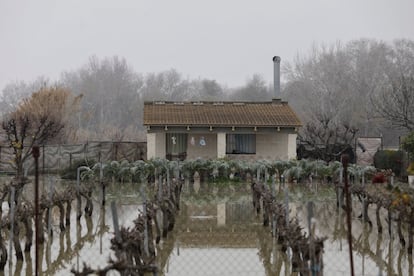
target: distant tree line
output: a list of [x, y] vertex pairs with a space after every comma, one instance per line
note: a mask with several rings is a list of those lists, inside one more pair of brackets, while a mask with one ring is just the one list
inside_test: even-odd
[[[356, 136], [377, 136], [396, 127], [411, 132], [414, 128], [414, 42], [409, 40], [397, 40], [391, 43], [365, 39], [361, 39], [344, 44], [338, 43], [325, 46], [314, 46], [308, 54], [298, 56], [293, 62], [282, 61], [282, 98], [290, 103], [301, 119], [304, 125], [299, 134], [302, 140], [314, 145], [343, 144], [352, 144]], [[0, 112], [3, 117], [16, 110], [23, 99], [29, 97], [33, 93], [49, 87], [60, 87], [71, 92], [74, 97], [81, 96], [78, 107], [70, 111], [70, 119], [66, 122], [73, 130], [64, 142], [81, 142], [89, 140], [126, 140], [141, 141], [145, 139], [145, 132], [142, 125], [144, 101], [162, 100], [179, 101], [267, 101], [272, 99], [272, 84], [266, 82], [261, 75], [253, 75], [240, 87], [230, 88], [207, 78], [190, 79], [174, 69], [156, 73], [137, 73], [125, 59], [116, 56], [102, 59], [94, 56], [78, 70], [63, 72], [57, 83], [51, 83], [45, 76], [32, 82], [19, 81], [8, 84], [0, 95]]]
[[354, 146], [356, 136], [372, 136], [379, 137], [387, 134], [397, 141], [399, 133], [406, 133], [414, 130], [414, 42], [409, 40], [396, 40], [391, 43], [365, 39], [361, 39], [344, 44], [338, 43], [332, 45], [315, 47], [306, 55], [297, 57], [295, 61], [284, 67], [286, 80], [284, 90], [284, 98], [288, 100], [300, 117], [304, 125], [299, 134], [302, 141], [315, 148], [324, 151], [324, 156], [338, 155], [341, 151], [332, 152], [328, 150], [335, 148], [328, 145], [342, 145], [345, 150], [348, 144]]
[[4, 115], [16, 109], [21, 100], [28, 97], [34, 92], [48, 86], [58, 86], [70, 90], [75, 95], [83, 95], [78, 112], [72, 112], [72, 125], [77, 127], [76, 141], [92, 140], [145, 140], [142, 123], [144, 101], [166, 100], [173, 101], [188, 101], [243, 100], [248, 101], [253, 100], [271, 100], [271, 94], [270, 89], [262, 77], [258, 75], [254, 75], [246, 81], [246, 85], [239, 88], [230, 89], [219, 84], [215, 80], [205, 79], [192, 79], [184, 78], [182, 74], [173, 69], [157, 73], [142, 74], [135, 72], [125, 59], [116, 57], [106, 58], [101, 60], [96, 57], [91, 57], [87, 64], [74, 71], [62, 73], [59, 82], [51, 84], [44, 76], [29, 84], [23, 81], [10, 83], [4, 88], [0, 97], [0, 110]]

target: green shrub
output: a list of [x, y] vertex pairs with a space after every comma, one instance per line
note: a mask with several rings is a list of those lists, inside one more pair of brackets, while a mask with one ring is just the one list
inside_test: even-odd
[[407, 169], [408, 176], [409, 175], [414, 175], [414, 161], [412, 162], [411, 162]]
[[391, 169], [394, 173], [396, 176], [400, 176], [403, 162], [403, 152], [401, 151], [385, 150], [378, 150], [374, 156], [374, 166], [378, 169]]
[[414, 131], [410, 133], [410, 134], [403, 138], [401, 145], [404, 150], [407, 151], [407, 152], [410, 156], [411, 161], [413, 161], [414, 163]]
[[403, 139], [401, 145], [404, 150], [408, 153], [410, 161], [411, 161], [407, 169], [407, 173], [410, 175], [414, 175], [414, 131], [413, 131]]

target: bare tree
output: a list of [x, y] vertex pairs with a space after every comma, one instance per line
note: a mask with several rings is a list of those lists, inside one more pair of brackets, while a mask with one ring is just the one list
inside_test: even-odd
[[222, 87], [214, 80], [204, 79], [200, 81], [199, 86], [200, 84], [198, 100], [205, 101], [213, 101], [218, 100], [223, 98], [223, 92]]
[[23, 163], [30, 157], [33, 145], [41, 145], [59, 136], [64, 128], [70, 114], [74, 107], [79, 103], [80, 97], [72, 99], [69, 91], [58, 87], [53, 88], [43, 88], [29, 97], [20, 102], [16, 110], [5, 116], [2, 122], [2, 131], [1, 140], [12, 148], [14, 156], [13, 165], [16, 171], [16, 177], [19, 183], [23, 183]]
[[144, 84], [140, 92], [144, 101], [185, 101], [191, 100], [198, 101], [209, 101], [223, 99], [223, 87], [214, 80], [204, 79], [196, 79], [194, 80], [184, 79], [181, 74], [174, 69], [157, 73], [150, 73], [145, 76], [144, 80]]
[[350, 80], [352, 83], [352, 96], [354, 100], [351, 105], [355, 107], [352, 111], [354, 114], [355, 124], [360, 130], [359, 135], [366, 136], [378, 136], [385, 132], [383, 117], [378, 117], [375, 111], [375, 106], [372, 104], [370, 99], [378, 94], [387, 82], [386, 75], [389, 65], [388, 57], [391, 51], [391, 47], [386, 43], [379, 41], [364, 39], [352, 41], [346, 45], [345, 51], [349, 52], [350, 64], [351, 62]]
[[286, 97], [298, 112], [304, 125], [299, 134], [300, 139], [305, 143], [313, 147], [319, 154], [320, 158], [327, 160], [332, 160], [349, 146], [358, 131], [354, 109], [357, 100], [354, 97], [352, 67], [351, 59], [349, 54], [341, 44], [337, 44], [329, 47], [314, 48], [308, 58], [298, 58], [294, 64], [288, 66], [285, 70], [288, 82], [285, 87]]
[[3, 115], [15, 110], [21, 100], [28, 97], [35, 91], [37, 91], [43, 87], [46, 87], [49, 81], [44, 77], [38, 77], [35, 81], [27, 83], [23, 81], [16, 81], [8, 83], [4, 88], [0, 94], [0, 115]]
[[387, 120], [394, 126], [398, 127], [403, 128], [409, 131], [414, 131], [414, 76], [408, 77], [401, 76], [396, 80], [392, 81], [389, 88], [387, 89], [377, 97], [374, 103], [377, 108], [377, 112]]
[[150, 73], [145, 76], [143, 88], [140, 90], [143, 100], [148, 101], [160, 101], [165, 100], [180, 101], [187, 100], [190, 96], [191, 98], [189, 86], [190, 84], [188, 80], [184, 79], [181, 74], [174, 69], [172, 69], [167, 71], [163, 71], [159, 73]]
[[412, 78], [414, 70], [414, 51], [413, 42], [405, 40], [396, 41], [392, 44], [365, 39], [361, 39], [344, 44], [338, 43], [327, 46], [315, 46], [307, 56], [298, 56], [294, 62], [283, 67], [285, 77], [287, 81], [283, 87], [284, 96], [298, 113], [304, 125], [299, 134], [305, 143], [318, 144], [323, 148], [328, 149], [331, 143], [347, 143], [353, 145], [352, 139], [357, 135], [370, 136], [380, 136], [390, 128], [385, 121], [394, 118], [393, 125], [407, 128], [412, 127], [412, 121], [414, 109], [413, 104]]
[[394, 126], [400, 128], [410, 131], [414, 131], [414, 42], [407, 40], [398, 40], [393, 43], [393, 48], [388, 57], [389, 61], [389, 64], [386, 76], [387, 83], [383, 87], [380, 93], [372, 98], [372, 102], [375, 107], [378, 114]]
[[[88, 63], [81, 68], [72, 72], [66, 72], [62, 74], [61, 81], [63, 85], [71, 90], [76, 95], [83, 94], [84, 97], [82, 101], [81, 108], [77, 122], [79, 131], [78, 139], [83, 141], [94, 139], [119, 139], [119, 134], [131, 125], [138, 125], [142, 116], [140, 106], [140, 91], [143, 85], [143, 77], [134, 71], [124, 58], [115, 57], [100, 59], [94, 56], [90, 58]], [[107, 129], [117, 129], [116, 133], [107, 131]]]
[[229, 96], [232, 100], [255, 101], [266, 101], [272, 99], [272, 93], [269, 88], [262, 76], [255, 73], [251, 78], [247, 79], [246, 84], [239, 88], [233, 90]]

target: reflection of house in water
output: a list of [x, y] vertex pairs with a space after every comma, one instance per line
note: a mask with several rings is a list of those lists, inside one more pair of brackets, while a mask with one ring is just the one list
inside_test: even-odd
[[250, 202], [242, 203], [221, 203], [201, 206], [193, 204], [187, 204], [183, 210], [183, 214], [187, 219], [180, 226], [179, 238], [181, 247], [209, 247], [232, 248], [257, 248], [257, 233], [256, 231], [258, 226], [255, 220], [252, 207]]
[[[164, 259], [160, 260], [162, 271], [167, 269], [169, 275], [190, 275], [194, 275], [202, 271], [208, 271], [209, 275], [281, 275], [282, 267], [290, 267], [289, 259], [282, 254], [272, 254], [272, 240], [271, 233], [261, 224], [261, 216], [256, 220], [251, 201], [246, 202], [234, 202], [198, 205], [191, 203], [183, 204], [177, 225], [174, 243], [170, 244], [169, 253], [164, 255]], [[177, 246], [177, 254], [173, 254], [173, 244]]]

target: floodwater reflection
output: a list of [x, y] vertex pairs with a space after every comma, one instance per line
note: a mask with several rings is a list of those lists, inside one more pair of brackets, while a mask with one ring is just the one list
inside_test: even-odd
[[[166, 265], [159, 265], [163, 270], [163, 275], [296, 275], [292, 268], [290, 252], [285, 253], [281, 251], [278, 244], [271, 236], [270, 229], [262, 227], [260, 218], [256, 218], [252, 211], [251, 203], [241, 196], [242, 200], [223, 203], [211, 203], [201, 200], [196, 203], [186, 203], [181, 214], [182, 220], [175, 235], [175, 250], [170, 248], [169, 260]], [[353, 224], [353, 250], [355, 275], [413, 275], [413, 260], [400, 245], [395, 233], [378, 233], [376, 227], [370, 227], [357, 218], [360, 211], [355, 201]], [[324, 259], [324, 275], [350, 275], [349, 255], [345, 222], [345, 213], [337, 210], [334, 196], [326, 198], [315, 202], [312, 220], [316, 227], [316, 236], [324, 236], [328, 238], [325, 242]], [[301, 195], [300, 199], [290, 202], [291, 216], [297, 217], [303, 226], [305, 233], [308, 228], [307, 221], [307, 199]], [[396, 231], [393, 226], [392, 231]]]
[[[270, 229], [262, 226], [261, 216], [257, 217], [253, 211], [250, 193], [245, 184], [240, 192], [234, 189], [214, 191], [213, 197], [208, 189], [201, 189], [197, 195], [186, 190], [182, 199], [182, 206], [176, 221], [176, 226], [167, 239], [157, 245], [157, 256], [156, 263], [159, 269], [159, 275], [297, 275], [292, 270], [291, 255], [289, 249], [286, 253], [280, 250], [278, 243], [272, 238]], [[52, 223], [53, 237], [47, 237], [39, 252], [42, 275], [69, 275], [72, 268], [82, 269], [84, 263], [94, 268], [107, 266], [109, 258], [115, 258], [110, 249], [110, 240], [113, 236], [112, 214], [109, 207], [100, 206], [98, 191], [94, 197], [94, 211], [91, 217], [82, 216], [81, 220], [77, 223], [75, 211], [71, 217], [71, 225], [61, 232], [59, 228], [59, 213], [57, 208], [52, 211]], [[326, 236], [324, 255], [324, 275], [349, 275], [349, 261], [345, 223], [345, 214], [336, 210], [335, 195], [323, 190], [324, 198], [318, 200], [318, 196], [297, 188], [291, 192], [290, 216], [298, 218], [306, 233], [308, 228], [307, 203], [310, 198], [314, 200], [314, 221], [317, 237]], [[396, 232], [390, 236], [387, 231], [379, 235], [377, 229], [362, 223], [357, 217], [360, 211], [355, 203], [353, 223], [353, 240], [355, 275], [406, 275], [413, 276], [413, 260], [400, 245]], [[137, 184], [123, 184], [122, 190], [117, 186], [109, 186], [107, 203], [114, 200], [117, 205], [120, 226], [132, 226], [132, 221], [138, 216], [142, 200]], [[34, 275], [34, 245], [31, 252], [24, 254], [24, 262], [17, 262], [13, 252], [12, 268], [5, 266], [5, 275]], [[6, 234], [5, 240], [9, 242]]]

